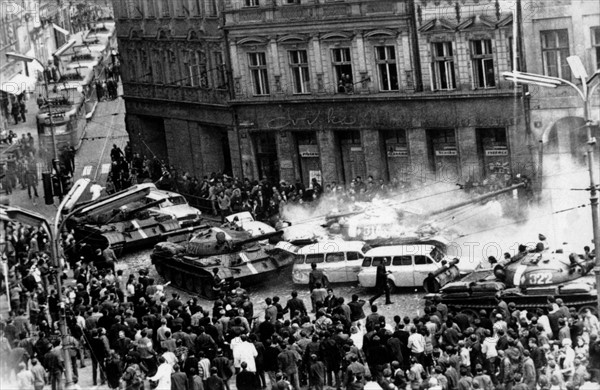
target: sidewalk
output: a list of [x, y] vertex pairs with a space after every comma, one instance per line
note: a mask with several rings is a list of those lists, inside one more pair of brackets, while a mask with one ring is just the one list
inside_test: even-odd
[[[73, 181], [84, 177], [96, 181], [104, 187], [110, 168], [110, 150], [114, 144], [123, 149], [128, 140], [124, 119], [125, 109], [122, 97], [112, 101], [104, 101], [98, 103], [93, 117], [87, 122], [85, 136], [75, 158], [75, 169]], [[58, 199], [55, 199], [55, 205], [45, 205], [43, 195], [43, 185], [41, 181], [41, 174], [46, 168], [44, 162], [38, 162], [38, 198], [30, 199], [26, 190], [22, 190], [20, 186], [16, 187], [11, 195], [1, 194], [0, 199], [7, 198], [11, 206], [15, 206], [36, 211], [47, 217], [49, 221], [53, 220], [57, 211]], [[38, 110], [36, 99], [39, 93], [43, 92], [43, 87], [38, 86], [35, 92], [30, 94], [29, 98], [26, 102], [27, 107], [26, 122], [21, 122], [16, 125], [11, 121], [8, 126], [8, 130], [13, 130], [20, 139], [22, 135], [32, 134], [36, 145], [38, 145], [36, 118]]]

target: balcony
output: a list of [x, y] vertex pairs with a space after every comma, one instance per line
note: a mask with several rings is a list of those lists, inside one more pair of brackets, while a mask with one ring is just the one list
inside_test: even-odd
[[182, 102], [223, 105], [227, 104], [229, 95], [227, 90], [215, 89], [208, 89], [197, 87], [152, 84], [135, 82], [127, 82], [123, 84], [125, 98], [136, 98], [149, 99], [166, 100], [176, 102]]
[[339, 2], [310, 4], [262, 5], [255, 7], [245, 7], [239, 4], [231, 4], [231, 0], [226, 3], [225, 13], [226, 25], [250, 24], [255, 23], [284, 23], [298, 21], [318, 21], [350, 18], [386, 16], [407, 16], [406, 2], [399, 0], [390, 0]]

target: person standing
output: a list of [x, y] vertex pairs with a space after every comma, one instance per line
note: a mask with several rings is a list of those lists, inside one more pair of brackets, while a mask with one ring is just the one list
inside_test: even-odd
[[34, 390], [43, 390], [46, 383], [46, 372], [44, 368], [40, 363], [36, 357], [31, 360], [31, 368], [30, 370], [33, 375], [34, 379]]
[[[27, 164], [27, 169], [25, 175], [25, 180], [26, 182], [28, 195], [31, 200], [32, 196], [31, 190], [33, 187], [33, 193], [36, 198], [38, 197], [37, 186], [38, 180], [37, 171], [37, 167], [34, 160], [32, 158]], [[35, 206], [35, 200], [34, 203]]]
[[25, 102], [22, 98], [19, 103], [19, 111], [21, 118], [24, 124], [26, 121], [26, 115], [25, 115], [27, 111]]
[[64, 362], [62, 355], [62, 350], [60, 347], [60, 339], [53, 339], [53, 348], [48, 352], [44, 356], [44, 360], [50, 382], [51, 382], [52, 390], [62, 390], [62, 379], [65, 367]]
[[392, 304], [390, 297], [390, 288], [389, 288], [387, 275], [391, 272], [386, 271], [386, 266], [389, 262], [389, 258], [384, 258], [381, 263], [377, 266], [376, 277], [376, 284], [377, 294], [373, 297], [369, 299], [370, 305], [372, 306], [374, 301], [376, 300], [384, 294], [385, 294], [386, 298], [386, 305]]
[[165, 358], [162, 356], [158, 359], [159, 365], [155, 375], [148, 377], [149, 380], [157, 383], [155, 389], [156, 390], [171, 390], [171, 383], [172, 383], [171, 379], [172, 369], [171, 365], [167, 363]]

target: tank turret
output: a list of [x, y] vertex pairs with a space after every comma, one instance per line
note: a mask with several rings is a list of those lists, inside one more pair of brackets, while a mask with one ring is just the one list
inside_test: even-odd
[[[168, 215], [154, 215], [149, 209], [156, 206], [165, 201], [165, 199], [149, 201], [147, 197], [150, 191], [147, 187], [135, 186], [130, 188], [75, 208], [70, 213], [67, 217], [66, 225], [69, 229], [73, 229], [77, 240], [84, 241], [95, 248], [105, 248], [110, 245], [117, 253], [154, 244], [163, 239], [165, 234], [170, 232], [179, 231], [182, 227], [178, 220]], [[171, 234], [168, 239], [172, 242], [176, 241], [180, 242], [186, 239], [189, 234], [181, 232], [181, 234]]]
[[163, 242], [156, 244], [151, 257], [158, 273], [176, 286], [199, 294], [210, 299], [216, 298], [221, 290], [219, 280], [232, 281], [241, 281], [245, 286], [266, 281], [270, 278], [277, 275], [293, 264], [297, 247], [282, 241], [274, 243], [284, 232], [278, 231], [257, 236], [252, 236], [249, 232], [231, 229], [224, 227], [205, 227], [194, 234], [186, 244], [176, 244], [169, 242]]
[[561, 298], [567, 307], [573, 307], [581, 311], [588, 309], [596, 313], [597, 288], [594, 277], [591, 272], [596, 261], [591, 254], [567, 253], [561, 249], [553, 250], [546, 247], [543, 241], [534, 248], [529, 249], [521, 245], [517, 254], [494, 265], [493, 268], [479, 269], [455, 281], [447, 281], [436, 294], [428, 294], [425, 299], [434, 298], [439, 299], [453, 310], [464, 312], [475, 318], [482, 308], [490, 312], [497, 307], [498, 298], [514, 303], [517, 309], [524, 310], [546, 306], [550, 297]]

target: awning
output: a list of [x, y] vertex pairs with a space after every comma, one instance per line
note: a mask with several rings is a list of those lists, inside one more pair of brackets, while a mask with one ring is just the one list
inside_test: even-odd
[[77, 43], [76, 40], [70, 40], [59, 48], [53, 55], [59, 57], [70, 48], [76, 44]]
[[54, 23], [52, 25], [55, 30], [63, 34], [64, 35], [69, 35], [70, 33], [69, 31], [61, 27]]
[[26, 76], [22, 74], [17, 74], [7, 81], [0, 83], [0, 90], [14, 95], [18, 95], [25, 91], [34, 91], [36, 86], [36, 78]]
[[13, 58], [13, 59], [22, 61], [27, 62], [27, 65], [30, 70], [36, 70], [41, 71], [45, 70], [43, 65], [37, 58], [29, 56], [14, 52], [5, 53], [8, 58]]

